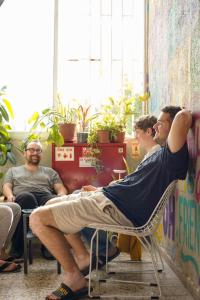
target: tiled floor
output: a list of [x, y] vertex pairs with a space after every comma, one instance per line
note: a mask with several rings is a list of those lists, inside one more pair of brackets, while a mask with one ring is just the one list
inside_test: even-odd
[[[45, 296], [53, 290], [58, 287], [58, 286], [62, 280], [62, 275], [57, 275], [56, 265], [56, 261], [47, 261], [42, 258], [37, 253], [37, 255], [32, 266], [29, 266], [29, 274], [25, 276], [22, 270], [20, 273], [0, 274], [0, 300], [40, 300], [45, 299]], [[161, 280], [163, 297], [159, 299], [172, 300], [192, 300], [194, 299], [189, 293], [171, 269], [165, 263], [165, 271], [159, 275]], [[134, 285], [117, 283], [113, 283], [101, 283], [101, 293], [109, 294], [126, 292], [130, 295], [135, 295], [137, 300], [141, 294], [147, 295], [150, 291], [151, 287], [143, 287]], [[128, 275], [128, 270], [135, 270], [138, 268], [148, 269], [150, 266], [149, 262], [141, 265], [136, 264], [126, 263], [121, 262], [121, 259], [128, 258], [128, 256], [120, 255], [117, 259], [114, 259], [120, 263], [112, 263], [110, 268], [126, 272], [117, 276], [120, 278], [126, 278], [130, 280], [130, 275]], [[141, 277], [152, 279], [152, 273], [146, 273]], [[97, 282], [94, 289], [94, 293], [98, 292]], [[105, 271], [101, 271], [100, 276], [105, 277]], [[147, 257], [143, 254], [143, 261], [147, 261]], [[141, 276], [141, 273], [136, 275], [138, 280]], [[94, 271], [93, 276], [95, 280], [96, 275]], [[118, 299], [124, 299], [121, 295]], [[86, 300], [87, 298], [81, 298]], [[109, 299], [115, 299], [114, 297]]]

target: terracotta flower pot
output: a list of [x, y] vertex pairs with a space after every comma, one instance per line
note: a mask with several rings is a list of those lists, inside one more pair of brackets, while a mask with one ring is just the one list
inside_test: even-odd
[[125, 139], [125, 132], [118, 132], [114, 138], [113, 142], [114, 141], [116, 143], [123, 143]]
[[63, 137], [65, 142], [73, 142], [75, 134], [76, 124], [70, 123], [64, 123], [59, 125], [60, 133], [61, 133]]
[[98, 142], [101, 143], [108, 143], [110, 142], [109, 131], [107, 130], [98, 130], [97, 132]]

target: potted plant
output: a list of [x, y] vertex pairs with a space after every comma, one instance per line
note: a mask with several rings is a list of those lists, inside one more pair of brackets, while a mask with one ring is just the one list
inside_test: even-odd
[[105, 122], [105, 119], [103, 120], [98, 119], [98, 121], [94, 123], [91, 129], [90, 130], [88, 137], [88, 144], [92, 146], [92, 147], [96, 147], [98, 143], [109, 143], [110, 141], [110, 126], [109, 124]]
[[78, 126], [77, 139], [77, 143], [86, 143], [87, 141], [89, 129], [89, 127], [91, 123], [94, 119], [98, 117], [99, 113], [92, 114], [91, 116], [90, 111], [91, 106], [90, 105], [85, 107], [83, 105], [79, 105], [77, 109], [77, 120]]
[[[8, 160], [12, 163], [16, 165], [16, 160], [15, 156], [12, 151], [13, 150], [13, 146], [11, 141], [11, 137], [9, 132], [11, 129], [11, 127], [9, 123], [10, 117], [14, 118], [12, 107], [9, 101], [6, 97], [6, 88], [5, 86], [0, 89], [0, 166], [2, 166], [6, 164]], [[0, 177], [2, 177], [4, 173], [0, 172]]]
[[24, 143], [36, 139], [40, 139], [41, 131], [46, 131], [48, 135], [47, 138], [47, 142], [50, 143], [55, 143], [57, 147], [58, 146], [62, 146], [64, 143], [64, 139], [61, 133], [60, 132], [59, 124], [61, 119], [63, 118], [61, 114], [56, 111], [57, 110], [49, 108], [42, 110], [41, 114], [38, 112], [34, 112], [32, 116], [29, 118], [28, 123], [32, 125], [30, 129], [29, 134]]
[[124, 95], [118, 99], [114, 99], [113, 97], [108, 97], [106, 104], [102, 108], [102, 115], [108, 119], [109, 119], [111, 135], [111, 142], [123, 142], [125, 137], [125, 133], [127, 129], [128, 124], [130, 123], [130, 134], [132, 131], [132, 116], [137, 117], [141, 115], [143, 111], [143, 103], [149, 100], [149, 94], [139, 95], [135, 95], [133, 94], [131, 86], [127, 84], [124, 90]]
[[[121, 124], [119, 120], [115, 117], [117, 117], [116, 113], [112, 109], [112, 102], [110, 105], [110, 103], [103, 106], [102, 107], [101, 112], [95, 123], [93, 125], [89, 133], [88, 139], [88, 143], [94, 146], [95, 144], [100, 143], [107, 143], [115, 141], [117, 141], [117, 135], [122, 132], [124, 132], [123, 136], [124, 138], [125, 133], [123, 129], [124, 129], [124, 124]], [[113, 100], [109, 97], [109, 101]], [[125, 140], [121, 140], [122, 143]]]
[[[90, 155], [98, 158], [100, 151], [98, 147], [98, 143], [104, 143], [113, 142], [124, 143], [125, 133], [127, 129], [127, 126], [130, 122], [130, 129], [132, 134], [132, 115], [137, 117], [142, 114], [143, 108], [143, 103], [149, 100], [149, 95], [145, 94], [142, 96], [133, 94], [131, 86], [127, 84], [124, 91], [124, 96], [118, 99], [114, 99], [113, 97], [109, 97], [106, 102], [101, 108], [101, 112], [98, 117], [92, 125], [88, 137], [88, 143], [90, 146]], [[100, 134], [106, 135], [106, 139], [101, 139]]]
[[55, 108], [56, 110], [62, 117], [59, 124], [59, 130], [63, 137], [65, 142], [73, 142], [74, 140], [76, 128], [77, 118], [77, 110], [75, 107], [68, 105], [63, 104], [60, 99], [59, 95], [58, 94], [56, 101], [56, 106]]
[[38, 133], [38, 130], [42, 130], [47, 132], [48, 136], [47, 137], [47, 143], [54, 143], [58, 146], [62, 146], [65, 142], [72, 142], [74, 139], [76, 124], [76, 109], [67, 105], [62, 104], [58, 96], [55, 108], [49, 108], [45, 109], [40, 113], [35, 111], [32, 116], [29, 118], [28, 123], [33, 125], [30, 129], [29, 135], [26, 140], [39, 139], [40, 137], [40, 133]]

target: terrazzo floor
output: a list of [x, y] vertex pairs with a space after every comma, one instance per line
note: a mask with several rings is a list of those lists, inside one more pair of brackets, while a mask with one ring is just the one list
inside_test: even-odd
[[[62, 275], [57, 275], [57, 266], [56, 261], [48, 261], [42, 258], [39, 252], [34, 255], [33, 265], [29, 266], [28, 274], [26, 275], [22, 271], [18, 273], [0, 274], [0, 300], [41, 300], [45, 299], [45, 296], [58, 287], [62, 280]], [[190, 294], [167, 264], [165, 264], [165, 270], [159, 275], [162, 287], [162, 296], [158, 299], [173, 300], [192, 300], [194, 299]], [[122, 272], [123, 273], [116, 275], [121, 278], [129, 280], [134, 277], [137, 280], [141, 278], [152, 280], [153, 276], [152, 273], [144, 273], [128, 274], [129, 270], [137, 269], [144, 270], [148, 269], [152, 266], [147, 262], [142, 264], [126, 262], [122, 262], [122, 258], [128, 260], [128, 255], [120, 254], [110, 265], [110, 269]], [[141, 299], [140, 296], [145, 295], [144, 299], [148, 299], [147, 295], [151, 292], [156, 293], [157, 288], [145, 287], [136, 285], [106, 282], [108, 283], [101, 283], [100, 288], [101, 294], [105, 294], [109, 295], [118, 293], [121, 294], [124, 292], [137, 297], [134, 299]], [[96, 280], [97, 274], [93, 270], [94, 288], [93, 292], [96, 294], [99, 290], [99, 286]], [[98, 276], [105, 278], [105, 271], [100, 271]], [[148, 257], [143, 253], [142, 261], [148, 261]], [[119, 296], [119, 299], [124, 299], [124, 296]], [[115, 300], [114, 296], [108, 299]], [[112, 274], [112, 278], [116, 277], [117, 276]], [[84, 297], [83, 299], [89, 299], [89, 297]]]

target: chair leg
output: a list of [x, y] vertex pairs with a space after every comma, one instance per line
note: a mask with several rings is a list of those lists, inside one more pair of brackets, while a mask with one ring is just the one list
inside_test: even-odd
[[[98, 230], [95, 230], [95, 231], [91, 239], [90, 246], [90, 261], [89, 272], [88, 287], [88, 294], [90, 298], [94, 298], [93, 297], [92, 293], [91, 295], [92, 289], [91, 285], [92, 279], [91, 275], [92, 271], [92, 265], [93, 265], [92, 261], [93, 255], [92, 256], [93, 251], [93, 247], [95, 236], [96, 238], [96, 250], [98, 246], [97, 244], [98, 236]], [[96, 270], [98, 270], [98, 260], [97, 258]]]
[[23, 227], [24, 243], [24, 274], [27, 274], [28, 272], [28, 248], [27, 233], [27, 226], [26, 219], [27, 221], [27, 217], [24, 213], [23, 218]]
[[[154, 292], [150, 290], [150, 293], [146, 295], [132, 295], [122, 294], [124, 295], [116, 294], [109, 295], [101, 294], [101, 293], [97, 296], [93, 296], [91, 287], [92, 283], [91, 271], [92, 261], [93, 256], [92, 255], [94, 239], [98, 234], [98, 230], [96, 230], [91, 240], [90, 261], [89, 279], [88, 292], [89, 297], [97, 299], [98, 298], [120, 298], [118, 299], [124, 298], [143, 299], [143, 298], [158, 299], [161, 297], [161, 290], [160, 281], [158, 275], [158, 265], [156, 259], [156, 252], [158, 251], [156, 242], [149, 240], [148, 239], [144, 237], [139, 239], [145, 248], [150, 254], [151, 258], [151, 262], [154, 268], [150, 271], [152, 272], [153, 271], [155, 278], [155, 282], [141, 281], [137, 281], [113, 279], [98, 279], [99, 284], [100, 282], [106, 283], [107, 281], [111, 282], [129, 284], [134, 284], [142, 286], [146, 286], [153, 287], [158, 287], [158, 291], [154, 296]], [[98, 265], [96, 270], [98, 271]], [[95, 282], [96, 280], [98, 278], [95, 278]]]
[[154, 268], [154, 273], [157, 284], [159, 291], [159, 296], [161, 297], [162, 292], [161, 291], [160, 278], [159, 280], [158, 273], [158, 266], [156, 260], [156, 256], [155, 251], [153, 254], [153, 250], [155, 249], [151, 249], [150, 252], [152, 260], [153, 270]]
[[109, 233], [110, 232], [106, 231], [106, 264], [105, 269], [106, 267], [106, 273], [108, 273], [108, 245]]
[[29, 264], [32, 264], [33, 263], [32, 250], [32, 242], [33, 241], [29, 240], [28, 245], [29, 259]]
[[161, 267], [158, 266], [157, 268], [158, 272], [162, 272], [164, 269], [164, 265], [161, 252], [160, 248], [157, 241], [156, 242], [156, 238], [152, 236], [152, 239], [151, 237], [153, 244], [154, 242], [154, 247], [156, 250], [156, 252], [158, 255], [161, 266]]

